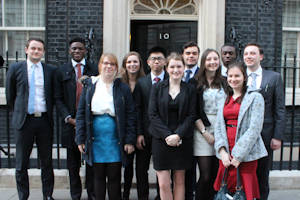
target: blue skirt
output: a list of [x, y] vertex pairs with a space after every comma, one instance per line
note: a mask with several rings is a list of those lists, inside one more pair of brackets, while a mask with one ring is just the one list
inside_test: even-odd
[[93, 120], [93, 133], [94, 139], [92, 149], [93, 159], [93, 163], [104, 163], [121, 162], [121, 156], [119, 140], [116, 129], [116, 125], [115, 120], [114, 118], [107, 114], [103, 114], [105, 115], [94, 115]]

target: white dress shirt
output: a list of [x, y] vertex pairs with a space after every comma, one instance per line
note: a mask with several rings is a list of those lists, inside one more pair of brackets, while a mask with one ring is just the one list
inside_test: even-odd
[[[78, 70], [76, 65], [79, 63], [75, 61], [76, 60], [71, 59], [72, 65], [74, 68], [76, 75], [76, 80], [78, 76]], [[81, 75], [83, 75], [84, 65], [85, 67], [86, 63], [85, 59], [83, 59], [79, 62], [81, 65]]]
[[93, 76], [91, 77], [93, 85], [95, 83], [96, 83], [94, 95], [93, 95], [91, 103], [91, 110], [94, 115], [97, 115], [108, 114], [113, 117], [115, 116], [115, 111], [113, 97], [113, 82], [109, 87], [109, 89], [107, 89], [106, 85], [99, 76]]
[[225, 77], [227, 77], [227, 69], [228, 71], [227, 67], [226, 67], [223, 65], [221, 65], [221, 75]]
[[252, 77], [250, 75], [251, 73], [255, 73], [257, 75], [256, 78], [256, 89], [259, 89], [261, 85], [262, 79], [262, 68], [260, 65], [257, 70], [253, 72], [251, 71], [247, 68], [248, 81], [247, 86], [251, 86], [253, 78], [252, 80]]
[[190, 75], [190, 79], [194, 77], [198, 67], [198, 65], [195, 65], [195, 66], [191, 68], [187, 68], [186, 66], [185, 70], [184, 75], [182, 79], [184, 82], [185, 80], [186, 75], [187, 77], [187, 70], [191, 70], [192, 72]]
[[154, 75], [151, 71], [151, 75], [152, 85], [156, 83], [157, 82], [153, 79], [157, 77], [160, 78], [160, 82], [163, 81], [165, 73], [165, 72], [163, 69], [162, 72], [159, 76]]
[[[45, 112], [47, 111], [46, 106], [45, 94], [44, 87], [44, 76], [43, 67], [40, 61], [36, 64], [36, 68], [34, 72], [35, 74], [35, 93], [34, 112]], [[28, 81], [28, 85], [30, 89], [31, 85], [30, 81], [33, 70], [33, 67], [34, 63], [33, 63], [28, 59], [27, 58], [27, 63]]]

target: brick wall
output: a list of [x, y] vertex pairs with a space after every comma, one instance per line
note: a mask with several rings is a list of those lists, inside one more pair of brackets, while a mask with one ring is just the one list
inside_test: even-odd
[[[256, 1], [250, 0], [226, 0], [226, 17], [225, 21], [226, 27], [226, 43], [231, 41], [230, 35], [230, 30], [234, 27], [237, 37], [235, 44], [241, 43], [239, 44], [243, 46], [250, 41], [256, 41], [256, 21], [258, 21], [258, 38], [258, 43], [262, 45], [265, 55], [262, 66], [267, 66], [271, 67], [275, 66], [279, 68], [281, 60], [282, 36], [282, 0], [265, 1], [258, 0], [258, 12], [256, 12]], [[257, 19], [256, 13], [258, 13], [258, 20]]]
[[94, 42], [94, 46], [95, 52], [93, 58], [92, 58], [94, 62], [97, 62], [100, 55], [102, 51], [103, 31], [103, 0], [89, 0], [85, 1], [79, 0], [47, 0], [47, 12], [48, 16], [47, 25], [47, 54], [48, 62], [52, 64], [60, 65], [68, 61], [68, 41], [75, 37], [85, 37], [91, 28], [93, 28], [95, 37]]

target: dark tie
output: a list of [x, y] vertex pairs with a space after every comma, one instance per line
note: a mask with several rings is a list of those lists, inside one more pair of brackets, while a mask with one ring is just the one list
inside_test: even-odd
[[155, 77], [154, 79], [155, 83], [158, 83], [161, 79], [159, 77]]
[[251, 73], [250, 76], [252, 77], [252, 81], [250, 87], [252, 90], [256, 90], [257, 89], [256, 86], [256, 80], [257, 74], [255, 73]]
[[188, 82], [190, 80], [190, 76], [192, 72], [193, 71], [189, 69], [185, 71], [187, 72], [186, 73], [185, 82]]
[[78, 81], [81, 77], [82, 75], [81, 68], [81, 64], [79, 63], [77, 65], [76, 63], [77, 73], [76, 87], [77, 85], [76, 90], [76, 108], [78, 105], [79, 101], [82, 90], [82, 84]]

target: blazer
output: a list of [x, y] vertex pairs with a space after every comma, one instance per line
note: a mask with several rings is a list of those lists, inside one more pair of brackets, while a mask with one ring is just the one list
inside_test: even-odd
[[263, 95], [265, 103], [265, 110], [263, 128], [262, 133], [262, 137], [267, 148], [269, 148], [271, 139], [274, 138], [281, 140], [285, 139], [284, 138], [285, 128], [285, 99], [283, 85], [281, 75], [277, 72], [272, 71], [263, 69], [262, 72], [262, 80], [260, 89], [260, 93]]
[[[261, 131], [263, 126], [264, 112], [264, 100], [261, 94], [257, 92], [253, 91], [247, 91], [242, 101], [238, 117], [237, 131], [235, 139], [235, 144], [232, 150], [231, 155], [241, 162], [247, 162], [255, 160], [267, 156], [267, 152], [261, 136]], [[214, 129], [215, 143], [216, 156], [220, 159], [219, 151], [221, 147], [225, 147], [226, 151], [229, 152], [229, 147], [226, 130], [226, 126], [223, 113], [225, 102], [225, 98], [220, 105], [217, 116]]]
[[196, 116], [196, 111], [195, 107], [196, 103], [196, 92], [194, 87], [185, 82], [181, 81], [180, 88], [180, 96], [178, 96], [179, 105], [178, 120], [178, 125], [177, 129], [173, 132], [168, 128], [168, 114], [169, 92], [169, 79], [168, 79], [153, 86], [151, 93], [149, 105], [149, 121], [150, 119], [149, 133], [154, 137], [160, 139], [164, 139], [170, 135], [175, 133], [179, 135], [181, 139], [192, 138], [194, 133], [193, 133]]
[[[115, 118], [117, 129], [118, 138], [120, 139], [120, 146], [122, 163], [125, 167], [128, 163], [127, 159], [127, 155], [124, 150], [124, 144], [130, 144], [135, 145], [136, 141], [136, 120], [135, 105], [132, 97], [131, 92], [127, 84], [123, 83], [120, 79], [115, 79], [113, 87], [113, 98], [115, 110]], [[91, 167], [93, 163], [92, 152], [92, 144], [94, 139], [93, 134], [93, 115], [91, 109], [91, 102], [93, 95], [95, 91], [96, 83], [92, 83], [91, 79], [89, 78], [84, 81], [84, 87], [80, 99], [77, 111], [76, 118], [76, 132], [75, 141], [78, 145], [85, 144], [85, 149], [86, 153], [82, 156]]]
[[[9, 67], [6, 78], [6, 98], [8, 106], [13, 110], [12, 123], [16, 129], [20, 130], [23, 126], [27, 117], [28, 105], [29, 87], [28, 82], [27, 61], [15, 63]], [[53, 96], [54, 82], [54, 76], [56, 67], [46, 64], [42, 63], [44, 76], [44, 88], [46, 104], [47, 113], [51, 126], [53, 126], [53, 108], [54, 100]]]
[[[59, 113], [62, 119], [61, 143], [63, 147], [72, 147], [76, 146], [74, 138], [75, 138], [75, 130], [73, 125], [64, 122], [67, 116], [71, 116], [72, 118], [76, 118], [76, 87], [77, 89], [76, 80], [76, 73], [73, 66], [71, 61], [70, 61], [57, 69], [56, 73], [55, 82], [55, 96], [57, 110]], [[97, 66], [87, 61], [83, 71], [83, 75], [90, 76], [97, 76], [98, 72]]]
[[[139, 78], [135, 87], [135, 99], [137, 110], [137, 114], [138, 118], [137, 123], [137, 134], [140, 135], [149, 136], [148, 130], [149, 124], [148, 112], [148, 108], [150, 96], [152, 85], [151, 73], [150, 73], [140, 79]], [[168, 78], [168, 75], [165, 71], [164, 80]]]

